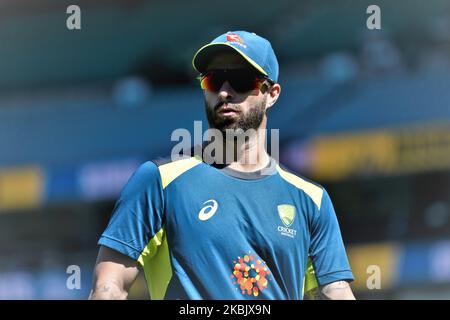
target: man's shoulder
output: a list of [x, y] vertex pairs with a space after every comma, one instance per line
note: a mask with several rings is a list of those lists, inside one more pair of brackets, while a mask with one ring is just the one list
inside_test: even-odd
[[199, 158], [194, 156], [188, 157], [187, 155], [179, 158], [164, 157], [160, 157], [143, 162], [135, 171], [130, 178], [127, 184], [129, 190], [139, 190], [142, 188], [146, 189], [153, 188], [158, 185], [164, 189], [171, 183], [178, 178], [184, 173], [195, 167], [203, 161]]
[[322, 185], [315, 181], [297, 172], [290, 169], [284, 165], [280, 163], [278, 163], [278, 170], [280, 174], [285, 174], [283, 175], [288, 176], [294, 180], [298, 181], [302, 181], [311, 185], [317, 188], [321, 189], [325, 188]]
[[148, 162], [153, 164], [155, 166], [160, 169], [163, 169], [167, 167], [171, 167], [172, 168], [181, 166], [182, 167], [193, 163], [197, 164], [202, 162], [202, 161], [201, 157], [195, 155], [189, 156], [191, 155], [184, 155], [180, 156], [175, 156], [177, 157], [168, 156], [160, 157], [149, 160]]
[[305, 177], [302, 175], [287, 168], [283, 165], [279, 163], [277, 168], [280, 175], [286, 182], [300, 190], [304, 192], [308, 196], [310, 197], [312, 201], [316, 204], [318, 208], [320, 208], [322, 200], [325, 190], [323, 186], [316, 182], [310, 179]]
[[162, 182], [163, 188], [167, 187], [169, 184], [179, 177], [184, 173], [192, 169], [198, 165], [202, 163], [202, 159], [196, 155], [188, 156], [190, 155], [174, 156], [159, 157], [149, 161], [157, 170], [160, 176]]
[[161, 156], [150, 160], [148, 161], [151, 162], [157, 167], [161, 167], [160, 166], [168, 164], [174, 161], [172, 159], [170, 156]]
[[154, 158], [149, 161], [153, 163], [158, 167], [172, 164], [177, 165], [190, 161], [201, 161], [203, 154], [202, 149], [199, 149], [195, 146], [186, 151], [182, 149], [182, 153], [178, 154], [173, 154], [161, 156]]

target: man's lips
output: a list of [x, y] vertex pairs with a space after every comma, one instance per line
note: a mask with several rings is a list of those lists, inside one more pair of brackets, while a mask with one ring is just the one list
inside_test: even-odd
[[223, 105], [217, 109], [217, 112], [223, 114], [236, 114], [240, 112], [238, 110], [231, 107], [229, 107], [225, 105]]

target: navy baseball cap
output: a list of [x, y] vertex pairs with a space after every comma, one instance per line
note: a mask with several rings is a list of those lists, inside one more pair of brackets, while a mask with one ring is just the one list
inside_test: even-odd
[[204, 73], [208, 64], [214, 56], [220, 52], [224, 52], [229, 51], [238, 53], [241, 56], [252, 66], [275, 83], [278, 81], [279, 68], [277, 59], [273, 49], [269, 41], [262, 37], [246, 31], [230, 31], [218, 37], [208, 44], [200, 48], [196, 53], [192, 61], [193, 66], [199, 73]]

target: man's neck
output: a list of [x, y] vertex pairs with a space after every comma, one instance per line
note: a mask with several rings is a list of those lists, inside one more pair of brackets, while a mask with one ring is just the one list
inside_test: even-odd
[[[270, 157], [265, 148], [266, 133], [264, 129], [259, 129], [253, 134], [248, 136], [248, 139], [239, 143], [233, 138], [228, 140], [224, 139], [224, 154], [228, 168], [238, 171], [245, 172], [252, 172], [264, 169], [270, 162]], [[227, 158], [227, 153], [229, 153], [231, 152], [233, 156]]]

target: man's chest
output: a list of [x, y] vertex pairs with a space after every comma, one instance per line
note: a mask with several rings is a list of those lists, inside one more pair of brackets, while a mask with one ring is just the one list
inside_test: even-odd
[[289, 252], [303, 250], [309, 245], [309, 229], [306, 209], [295, 195], [282, 188], [274, 188], [268, 185], [259, 186], [255, 184], [231, 186], [212, 184], [207, 187], [201, 188], [190, 188], [182, 185], [174, 187], [166, 197], [165, 212], [165, 226], [171, 245], [188, 249], [207, 249], [211, 247], [227, 249], [239, 246], [252, 248], [256, 250], [271, 252]]

